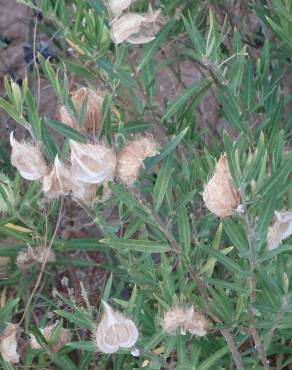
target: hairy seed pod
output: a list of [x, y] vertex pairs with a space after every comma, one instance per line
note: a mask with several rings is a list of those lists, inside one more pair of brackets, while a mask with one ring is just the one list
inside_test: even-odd
[[205, 186], [202, 196], [205, 204], [210, 211], [217, 216], [221, 217], [225, 217], [230, 216], [234, 213], [234, 209], [238, 206], [240, 199], [239, 193], [233, 185], [231, 176], [227, 160], [224, 154], [217, 163], [215, 171], [212, 177]]
[[110, 9], [111, 12], [116, 16], [120, 16], [124, 10], [128, 8], [135, 0], [108, 0], [108, 5]]
[[40, 179], [46, 175], [48, 169], [44, 159], [42, 153], [39, 148], [29, 143], [21, 143], [14, 139], [13, 132], [11, 132], [10, 137], [10, 142], [12, 149], [11, 158], [11, 162], [13, 166], [15, 166], [20, 173], [23, 178], [31, 181]]
[[71, 170], [72, 174], [76, 180], [86, 183], [91, 184], [99, 184], [106, 181], [110, 181], [113, 179], [116, 167], [116, 157], [112, 150], [100, 144], [80, 144], [76, 142], [71, 140], [70, 142], [71, 150], [71, 163], [72, 165]]
[[132, 186], [135, 181], [138, 177], [140, 169], [143, 165], [143, 161], [148, 157], [153, 156], [157, 154], [157, 145], [154, 141], [149, 138], [140, 138], [133, 141], [126, 145], [118, 155], [117, 174], [118, 179], [123, 183], [128, 186]]
[[55, 254], [53, 250], [47, 247], [43, 246], [38, 246], [33, 248], [29, 246], [24, 250], [20, 251], [17, 256], [16, 262], [18, 267], [23, 270], [28, 269], [34, 265], [38, 264], [42, 264], [45, 262], [55, 262], [56, 258]]
[[199, 336], [204, 336], [207, 332], [208, 324], [203, 314], [199, 312], [195, 311], [193, 305], [189, 308], [174, 307], [165, 313], [162, 322], [162, 326], [164, 331], [170, 334], [175, 334], [179, 329], [181, 335], [185, 335], [187, 331], [194, 335]]
[[96, 196], [97, 186], [96, 184], [87, 184], [76, 180], [72, 182], [71, 187], [72, 194], [73, 198], [74, 198], [83, 202], [87, 205], [91, 205], [94, 201]]
[[287, 238], [292, 235], [292, 212], [286, 211], [275, 211], [275, 220], [268, 230], [267, 241], [267, 246], [269, 250], [271, 250], [277, 248], [281, 243], [281, 242]]
[[[99, 93], [89, 88], [81, 87], [72, 93], [71, 98], [77, 114], [79, 116], [82, 110], [83, 104], [86, 104], [86, 110], [84, 118], [83, 126], [86, 132], [97, 132], [101, 129], [102, 113], [102, 109], [104, 97]], [[70, 127], [79, 130], [79, 126], [78, 125], [71, 116], [65, 106], [61, 106], [60, 111], [60, 118], [62, 122], [66, 124]], [[84, 102], [87, 98], [87, 104]]]
[[20, 357], [19, 359], [19, 355], [17, 351], [17, 325], [9, 323], [8, 323], [5, 329], [3, 334], [0, 338], [0, 352], [4, 360], [9, 363], [19, 363]]
[[160, 11], [155, 12], [150, 12], [147, 14], [143, 14], [129, 13], [125, 14], [113, 21], [111, 25], [111, 35], [112, 39], [115, 44], [119, 44], [125, 41], [136, 44], [143, 44], [151, 41], [156, 38], [154, 35], [150, 35], [150, 36], [143, 31], [143, 27], [148, 27], [151, 32], [150, 24], [155, 23]]
[[[65, 345], [70, 342], [72, 338], [72, 334], [70, 330], [69, 329], [61, 328], [60, 333], [58, 337], [53, 343], [50, 343], [51, 351], [56, 352]], [[47, 326], [44, 328], [40, 329], [40, 331], [47, 342], [51, 342], [51, 337], [54, 330], [57, 324], [56, 322], [54, 325]], [[39, 349], [42, 347], [41, 346], [37, 341], [34, 335], [30, 333], [30, 344], [33, 349]]]
[[98, 348], [101, 352], [110, 354], [116, 352], [120, 348], [130, 348], [134, 346], [138, 339], [139, 334], [136, 326], [133, 321], [127, 318], [119, 312], [113, 310], [109, 305], [103, 302], [105, 309], [104, 314], [100, 323], [97, 329], [95, 336], [96, 343]]
[[43, 191], [45, 195], [49, 198], [57, 198], [61, 195], [68, 195], [71, 189], [71, 175], [70, 170], [63, 165], [60, 161], [58, 155], [56, 155], [53, 168], [49, 174], [43, 178]]

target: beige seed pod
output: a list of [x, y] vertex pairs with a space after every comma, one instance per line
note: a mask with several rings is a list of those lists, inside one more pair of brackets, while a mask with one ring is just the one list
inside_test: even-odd
[[118, 179], [123, 183], [128, 186], [132, 186], [139, 174], [140, 169], [143, 165], [143, 161], [148, 157], [154, 156], [158, 153], [157, 148], [157, 143], [150, 138], [144, 137], [146, 138], [140, 138], [133, 141], [126, 145], [118, 155], [117, 174]]
[[[81, 87], [72, 93], [71, 98], [76, 111], [77, 115], [80, 115], [83, 104], [87, 97], [86, 113], [84, 119], [83, 126], [86, 132], [97, 132], [101, 129], [102, 113], [102, 109], [104, 97], [99, 93], [89, 88]], [[65, 106], [61, 106], [60, 111], [60, 118], [62, 122], [66, 124], [70, 127], [79, 130], [78, 124], [73, 120]]]
[[71, 187], [72, 195], [74, 199], [80, 200], [86, 204], [87, 205], [91, 205], [94, 201], [96, 196], [97, 186], [96, 184], [87, 184], [76, 180], [72, 182]]
[[19, 363], [20, 357], [19, 359], [19, 355], [17, 351], [17, 325], [9, 323], [8, 323], [5, 329], [3, 334], [0, 338], [0, 352], [4, 360], [9, 363]]
[[202, 313], [195, 311], [193, 305], [189, 308], [175, 307], [166, 312], [165, 312], [164, 316], [162, 320], [162, 327], [164, 331], [170, 334], [174, 334], [178, 330], [180, 331], [181, 335], [185, 335], [187, 331], [194, 335], [201, 336], [206, 335], [207, 331], [208, 325], [207, 321]]
[[[152, 31], [151, 25], [155, 23], [160, 12], [159, 10], [153, 13], [152, 11], [148, 13], [143, 15], [134, 13], [128, 13], [123, 15], [112, 22], [111, 27], [111, 36], [114, 43], [119, 44], [125, 41], [135, 44], [142, 44], [147, 43], [155, 39], [154, 35], [147, 34]], [[147, 29], [148, 26], [148, 32], [146, 32], [145, 28]]]
[[128, 8], [135, 0], [108, 0], [108, 5], [111, 12], [116, 16], [120, 16], [124, 10]]
[[20, 173], [22, 177], [30, 181], [34, 180], [38, 180], [45, 176], [48, 169], [44, 159], [41, 151], [35, 146], [29, 143], [21, 143], [14, 139], [13, 132], [11, 132], [10, 137], [10, 142], [12, 149], [11, 158], [11, 162], [13, 166], [15, 166]]
[[45, 262], [55, 262], [56, 258], [55, 254], [53, 250], [47, 247], [43, 246], [38, 246], [33, 248], [29, 245], [26, 249], [21, 251], [17, 256], [16, 262], [18, 267], [23, 270], [27, 269], [37, 264], [41, 264]]
[[[54, 352], [58, 351], [58, 350], [71, 341], [72, 337], [72, 333], [69, 329], [61, 328], [60, 334], [59, 335], [55, 342], [51, 344], [51, 350]], [[57, 324], [56, 322], [54, 325], [47, 326], [44, 328], [40, 329], [40, 331], [47, 342], [50, 342], [52, 334]], [[30, 344], [33, 349], [39, 349], [42, 347], [41, 346], [37, 341], [34, 335], [30, 333]]]
[[212, 177], [205, 186], [202, 196], [205, 204], [209, 210], [217, 216], [221, 217], [225, 217], [230, 216], [234, 213], [234, 209], [239, 205], [240, 198], [239, 193], [233, 185], [231, 176], [227, 160], [225, 154], [218, 160], [215, 171]]
[[106, 181], [110, 181], [113, 179], [116, 167], [116, 157], [112, 150], [100, 144], [80, 144], [76, 142], [71, 140], [70, 142], [71, 150], [71, 168], [72, 176], [77, 180], [85, 183], [92, 184], [99, 184]]
[[275, 211], [275, 220], [268, 230], [267, 241], [267, 246], [269, 250], [271, 250], [277, 248], [281, 243], [281, 242], [287, 238], [292, 235], [292, 212], [286, 211]]
[[53, 168], [50, 173], [43, 178], [43, 191], [45, 195], [49, 198], [57, 198], [61, 195], [66, 195], [70, 193], [71, 187], [71, 175], [70, 170], [63, 165], [60, 161], [58, 155], [56, 155]]
[[127, 318], [122, 314], [120, 312], [114, 311], [112, 309], [107, 303], [103, 302], [105, 308], [103, 317], [97, 329], [95, 336], [96, 343], [98, 348], [101, 352], [110, 354], [116, 352], [120, 348], [130, 348], [134, 346], [138, 339], [139, 334], [136, 326], [133, 321]]

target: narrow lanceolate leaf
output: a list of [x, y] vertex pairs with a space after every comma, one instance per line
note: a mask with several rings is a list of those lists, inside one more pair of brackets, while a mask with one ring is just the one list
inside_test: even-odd
[[177, 112], [190, 98], [195, 99], [196, 96], [201, 94], [202, 91], [206, 89], [211, 85], [211, 81], [206, 79], [202, 80], [200, 80], [195, 83], [186, 89], [176, 98], [169, 104], [169, 107], [162, 119], [163, 120], [165, 120], [169, 118]]
[[226, 256], [222, 253], [221, 252], [209, 247], [205, 246], [202, 249], [208, 254], [215, 258], [218, 261], [224, 265], [229, 271], [234, 273], [237, 274], [242, 274], [243, 272], [243, 270], [240, 265], [235, 262], [230, 258]]
[[148, 44], [144, 45], [144, 53], [142, 58], [138, 66], [138, 71], [142, 69], [151, 59], [159, 48], [159, 47], [163, 41], [164, 42], [173, 26], [173, 21], [170, 21], [164, 26], [156, 36], [154, 40]]
[[169, 182], [173, 171], [172, 164], [172, 156], [169, 156], [165, 162], [164, 162], [158, 175], [154, 189], [153, 197], [155, 210], [158, 211], [160, 208], [166, 193]]
[[87, 141], [86, 140], [85, 136], [68, 126], [58, 121], [53, 120], [46, 118], [46, 122], [50, 127], [61, 135], [67, 138], [67, 137], [75, 141], [84, 143]]
[[191, 244], [191, 230], [190, 228], [189, 219], [186, 207], [182, 207], [177, 217], [178, 217], [178, 222], [179, 240], [184, 249], [186, 254], [189, 252]]
[[228, 347], [226, 346], [216, 352], [212, 355], [208, 357], [208, 359], [203, 362], [197, 369], [198, 370], [207, 370], [211, 368], [213, 368], [214, 365], [217, 364], [218, 360], [227, 354], [229, 351]]
[[104, 240], [100, 240], [100, 242], [105, 244], [112, 248], [121, 250], [125, 250], [141, 252], [148, 253], [160, 253], [167, 252], [169, 249], [169, 245], [161, 242], [152, 241], [148, 240], [139, 240], [117, 239], [102, 239]]
[[188, 128], [186, 128], [182, 131], [163, 147], [159, 150], [160, 154], [154, 157], [144, 159], [144, 163], [146, 170], [147, 170], [156, 165], [161, 161], [164, 159], [174, 150], [184, 137], [186, 135]]
[[92, 341], [82, 341], [78, 342], [74, 342], [68, 343], [66, 345], [72, 348], [81, 350], [86, 351], [92, 352], [96, 352], [97, 350], [96, 344]]

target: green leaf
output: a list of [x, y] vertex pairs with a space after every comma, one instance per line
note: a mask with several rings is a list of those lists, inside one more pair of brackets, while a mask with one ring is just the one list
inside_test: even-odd
[[173, 171], [172, 164], [172, 156], [169, 156], [165, 162], [163, 164], [160, 171], [159, 171], [157, 179], [154, 187], [153, 196], [153, 202], [156, 213], [160, 208], [161, 206], [167, 190], [171, 176]]
[[72, 348], [84, 351], [93, 352], [97, 352], [97, 348], [95, 343], [92, 341], [81, 341], [79, 342], [72, 342], [65, 344], [68, 346]]
[[188, 100], [192, 97], [193, 100], [197, 98], [195, 97], [201, 95], [202, 91], [207, 90], [211, 84], [211, 81], [207, 80], [208, 79], [204, 79], [196, 82], [192, 85], [186, 89], [176, 98], [170, 103], [169, 102], [169, 107], [166, 112], [162, 118], [162, 120], [166, 120], [176, 113]]
[[237, 248], [241, 255], [245, 255], [248, 251], [249, 247], [248, 246], [248, 242], [246, 238], [243, 230], [240, 225], [236, 223], [233, 219], [229, 218], [227, 220], [227, 218], [223, 220], [223, 222], [224, 230], [228, 236], [233, 245]]
[[215, 365], [217, 366], [218, 364], [218, 360], [220, 359], [228, 353], [229, 351], [228, 347], [226, 346], [219, 350], [215, 353], [207, 357], [209, 358], [203, 362], [197, 369], [198, 370], [207, 370], [211, 368]]
[[177, 216], [178, 221], [178, 225], [179, 239], [180, 243], [183, 247], [186, 254], [187, 256], [189, 252], [191, 245], [191, 231], [189, 221], [189, 216], [186, 207], [181, 207], [179, 212]]
[[207, 246], [203, 246], [202, 249], [202, 250], [213, 257], [221, 263], [231, 272], [232, 272], [238, 276], [238, 274], [241, 274], [241, 276], [244, 272], [240, 265], [235, 262], [230, 258], [226, 256], [221, 252]]
[[144, 163], [146, 170], [148, 170], [156, 165], [161, 161], [167, 157], [177, 146], [179, 144], [186, 134], [188, 130], [188, 128], [186, 128], [177, 135], [161, 149], [159, 150], [160, 154], [154, 157], [144, 159]]
[[100, 242], [105, 244], [112, 248], [125, 250], [142, 252], [147, 253], [162, 253], [167, 252], [169, 249], [169, 245], [161, 242], [146, 240], [141, 240], [119, 239], [102, 239], [104, 240], [100, 240]]
[[149, 43], [144, 45], [144, 53], [142, 58], [137, 68], [138, 71], [140, 71], [152, 58], [161, 45], [166, 39], [174, 24], [173, 20], [171, 20], [160, 30], [153, 41]]
[[86, 137], [82, 134], [68, 126], [58, 121], [46, 118], [45, 120], [48, 125], [54, 130], [66, 138], [68, 137], [69, 138], [75, 141], [83, 143], [86, 143]]

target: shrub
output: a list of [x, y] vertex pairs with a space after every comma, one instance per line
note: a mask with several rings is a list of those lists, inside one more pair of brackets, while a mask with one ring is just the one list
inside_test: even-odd
[[[0, 350], [3, 369], [23, 368], [84, 369], [234, 369], [288, 369], [291, 363], [291, 276], [292, 191], [291, 186], [291, 105], [288, 85], [291, 57], [291, 1], [250, 2], [250, 8], [241, 5], [241, 14], [236, 10], [237, 2], [218, 2], [161, 0], [149, 8], [146, 1], [55, 0], [25, 1], [30, 10], [35, 31], [45, 33], [49, 39], [45, 47], [33, 47], [27, 75], [20, 85], [5, 77], [6, 98], [0, 98], [0, 106], [23, 129], [11, 135], [11, 163], [3, 153], [3, 173], [0, 177], [1, 293], [0, 326]], [[58, 101], [50, 117], [40, 112], [38, 104], [45, 94], [39, 87], [40, 79], [47, 79]], [[169, 75], [162, 77], [166, 70], [175, 80], [175, 96], [171, 97]], [[69, 229], [73, 212], [77, 215], [77, 223]], [[3, 138], [3, 148], [9, 145], [9, 138]]]

